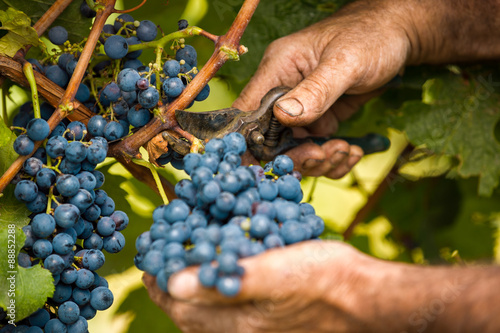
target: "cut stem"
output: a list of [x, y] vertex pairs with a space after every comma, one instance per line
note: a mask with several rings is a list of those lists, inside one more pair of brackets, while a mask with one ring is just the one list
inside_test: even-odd
[[156, 184], [159, 193], [165, 205], [169, 204], [169, 199], [168, 199], [163, 187], [163, 185], [161, 181], [158, 173], [154, 165], [144, 160], [136, 159], [131, 160], [136, 164], [149, 168]]
[[40, 104], [39, 102], [37, 86], [36, 82], [32, 65], [28, 62], [23, 63], [23, 71], [28, 82], [31, 90], [31, 94], [34, 113], [34, 117], [37, 118], [41, 118]]

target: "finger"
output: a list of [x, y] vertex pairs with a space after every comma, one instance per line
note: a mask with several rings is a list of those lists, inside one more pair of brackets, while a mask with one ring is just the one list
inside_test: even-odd
[[334, 179], [338, 179], [343, 177], [352, 170], [353, 167], [360, 161], [364, 154], [363, 150], [359, 146], [351, 145], [349, 155], [331, 170], [325, 174], [326, 177]]
[[303, 78], [297, 63], [297, 54], [301, 53], [302, 46], [297, 47], [297, 41], [291, 40], [290, 35], [279, 39], [270, 44], [265, 53], [257, 70], [233, 104], [234, 107], [247, 111], [256, 109], [260, 104], [261, 98], [271, 89], [281, 85], [294, 86]]
[[274, 112], [279, 121], [288, 126], [304, 126], [310, 124], [322, 116], [325, 112], [353, 83], [353, 77], [357, 76], [345, 71], [351, 69], [349, 65], [345, 63], [341, 65], [334, 59], [320, 62], [318, 66], [303, 80], [293, 89], [277, 101], [274, 108]]
[[[198, 268], [190, 268], [175, 274], [169, 280], [169, 290], [172, 298], [196, 304], [239, 304], [253, 300], [270, 300], [279, 303], [290, 297], [301, 294], [303, 288], [307, 288], [309, 283], [316, 284], [321, 282], [318, 280], [319, 272], [328, 260], [340, 255], [345, 249], [343, 244], [336, 242], [330, 242], [308, 241], [277, 249], [273, 249], [257, 256], [242, 259], [238, 262], [246, 270], [242, 279], [241, 291], [236, 297], [230, 298], [222, 296], [214, 289], [203, 288], [198, 280]], [[307, 295], [316, 296], [310, 290]]]

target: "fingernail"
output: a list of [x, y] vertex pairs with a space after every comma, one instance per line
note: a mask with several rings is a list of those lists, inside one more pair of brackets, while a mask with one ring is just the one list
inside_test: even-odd
[[197, 290], [198, 284], [196, 275], [185, 273], [178, 273], [173, 275], [170, 279], [168, 286], [169, 292], [173, 298], [180, 299], [188, 299], [195, 295], [192, 294]]
[[297, 99], [291, 98], [287, 98], [289, 99], [280, 100], [277, 104], [276, 102], [276, 106], [284, 112], [293, 117], [294, 117], [298, 116], [302, 114], [304, 110], [303, 106]]
[[314, 168], [318, 166], [324, 162], [324, 160], [314, 159], [308, 159], [302, 164], [302, 168], [305, 169], [309, 169]]
[[339, 162], [343, 161], [349, 154], [349, 153], [345, 151], [338, 150], [337, 152], [336, 150], [330, 158], [330, 162], [332, 166], [330, 167], [335, 168], [341, 163]]

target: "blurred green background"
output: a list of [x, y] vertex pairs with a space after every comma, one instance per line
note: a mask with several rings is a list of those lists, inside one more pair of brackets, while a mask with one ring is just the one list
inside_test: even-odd
[[[306, 178], [303, 182], [304, 198], [309, 201], [326, 222], [328, 229], [324, 234], [325, 238], [335, 238], [347, 231], [346, 240], [362, 251], [383, 259], [423, 264], [434, 263], [464, 264], [476, 261], [487, 262], [500, 262], [499, 232], [500, 220], [499, 194], [497, 188], [487, 195], [478, 196], [479, 181], [477, 175], [463, 176], [458, 166], [463, 160], [463, 155], [446, 153], [430, 144], [421, 144], [411, 133], [412, 127], [398, 119], [398, 110], [405, 107], [407, 101], [426, 99], [426, 82], [438, 76], [443, 80], [454, 80], [456, 72], [465, 69], [445, 67], [422, 67], [408, 71], [398, 88], [389, 90], [385, 95], [367, 104], [354, 119], [342, 125], [340, 130], [343, 135], [362, 135], [373, 131], [389, 136], [392, 146], [387, 152], [366, 156], [349, 175], [339, 180]], [[106, 277], [115, 296], [115, 302], [109, 310], [101, 312], [89, 323], [89, 332], [177, 332], [178, 328], [149, 299], [141, 281], [141, 273], [133, 265], [135, 238], [150, 228], [152, 210], [161, 203], [160, 198], [149, 188], [136, 180], [120, 165], [109, 159], [98, 167], [107, 177], [103, 188], [114, 198], [117, 208], [129, 213], [130, 225], [124, 232], [127, 242], [125, 249], [117, 255], [109, 255], [106, 265], [98, 272]], [[262, 1], [242, 40], [249, 50], [238, 62], [228, 62], [216, 78], [210, 82], [211, 94], [207, 100], [190, 109], [198, 111], [229, 107], [256, 68], [266, 46], [273, 40], [328, 16], [347, 1], [298, 0], [288, 1]], [[242, 1], [238, 0], [148, 0], [144, 6], [131, 14], [138, 20], [148, 19], [158, 24], [165, 33], [177, 30], [177, 21], [181, 18], [187, 19], [191, 25], [197, 25], [214, 34], [224, 34], [232, 22]], [[3, 87], [8, 90], [7, 108], [10, 120], [17, 107], [28, 100], [28, 95], [18, 87]], [[186, 42], [195, 46], [198, 51], [200, 68], [210, 56], [214, 43], [202, 37], [196, 37]], [[187, 175], [168, 166], [160, 172], [173, 182]], [[118, 10], [136, 6], [138, 1], [125, 0], [117, 3]], [[143, 53], [140, 59], [146, 63], [154, 59], [152, 51]], [[488, 98], [498, 101], [497, 89]], [[460, 98], [458, 93], [451, 91], [448, 96]], [[499, 108], [495, 105], [496, 124]], [[498, 73], [489, 68], [486, 73]], [[495, 126], [495, 141], [499, 131]], [[489, 167], [500, 169], [498, 164]], [[109, 18], [111, 23], [117, 14]]]

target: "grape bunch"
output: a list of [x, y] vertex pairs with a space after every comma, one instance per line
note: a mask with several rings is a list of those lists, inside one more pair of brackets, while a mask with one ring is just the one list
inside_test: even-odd
[[231, 133], [220, 139], [212, 139], [206, 145], [204, 154], [190, 153], [183, 158], [183, 166], [190, 179], [183, 179], [176, 184], [175, 191], [178, 198], [173, 200], [167, 205], [158, 206], [152, 214], [154, 222], [150, 229], [137, 238], [135, 263], [138, 268], [155, 277], [160, 290], [167, 292], [168, 279], [174, 273], [188, 266], [201, 265], [199, 272], [199, 282], [208, 289], [214, 287], [222, 294], [228, 296], [236, 296], [240, 289], [240, 280], [245, 271], [238, 264], [239, 259], [259, 254], [267, 250], [318, 237], [324, 231], [324, 222], [315, 212], [314, 208], [308, 203], [300, 203], [303, 195], [300, 185], [301, 174], [293, 170], [293, 161], [285, 155], [280, 155], [263, 167], [257, 165], [241, 166], [241, 156], [246, 150], [246, 141], [240, 133]]
[[[108, 286], [107, 281], [96, 272], [105, 263], [105, 256], [103, 252], [116, 253], [122, 250], [125, 244], [125, 239], [121, 231], [127, 227], [129, 220], [127, 214], [115, 209], [115, 203], [102, 188], [105, 179], [103, 174], [94, 168], [107, 157], [108, 141], [102, 137], [95, 137], [86, 142], [87, 129], [83, 123], [76, 121], [70, 123], [60, 132], [54, 131], [34, 155], [24, 162], [22, 171], [16, 176], [14, 195], [20, 201], [32, 212], [30, 224], [22, 228], [27, 237], [23, 249], [18, 256], [19, 265], [26, 268], [39, 264], [51, 272], [54, 279], [55, 292], [43, 307], [27, 318], [19, 322], [15, 332], [53, 332], [86, 333], [88, 326], [87, 321], [96, 315], [96, 311], [107, 309], [113, 303], [113, 295]], [[28, 133], [40, 134], [34, 126], [27, 128]], [[1, 332], [9, 332], [12, 327], [8, 325]]]
[[[153, 41], [158, 37], [158, 26], [149, 20], [137, 21], [129, 14], [120, 14], [113, 23], [105, 25], [85, 77], [78, 90], [75, 98], [97, 114], [88, 121], [88, 130], [91, 136], [101, 136], [112, 142], [127, 136], [133, 128], [140, 128], [149, 122], [159, 106], [168, 104], [177, 98], [198, 72], [197, 63], [197, 53], [194, 47], [185, 43], [183, 37], [174, 41], [171, 50], [175, 51], [175, 55], [164, 55], [161, 60], [145, 64], [137, 58], [142, 54], [142, 50], [129, 51], [131, 46]], [[36, 59], [27, 59], [36, 71], [41, 73], [58, 85], [65, 88], [75, 69], [81, 49], [79, 45], [73, 45], [67, 40], [68, 34], [64, 27], [56, 26], [49, 29], [48, 36], [52, 43], [61, 46], [42, 63]], [[14, 126], [23, 128], [32, 122], [28, 113], [21, 110], [14, 120]], [[196, 96], [195, 101], [204, 101], [209, 95], [211, 89], [208, 85]], [[28, 151], [32, 144], [24, 137], [18, 142], [24, 153]], [[187, 29], [187, 21], [183, 20], [179, 22], [179, 29]], [[30, 141], [37, 141], [29, 136]]]

